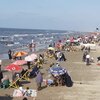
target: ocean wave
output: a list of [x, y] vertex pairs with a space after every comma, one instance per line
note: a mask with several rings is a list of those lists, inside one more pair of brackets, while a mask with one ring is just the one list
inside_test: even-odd
[[29, 36], [29, 34], [15, 34], [14, 37], [22, 37]]

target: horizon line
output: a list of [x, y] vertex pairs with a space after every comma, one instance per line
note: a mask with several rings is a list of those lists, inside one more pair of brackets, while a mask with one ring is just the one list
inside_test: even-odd
[[18, 28], [14, 27], [10, 28], [12, 27], [0, 27], [0, 29], [13, 29], [26, 30], [40, 30], [45, 31], [43, 30], [50, 31], [67, 31], [65, 32], [69, 31], [80, 32], [92, 32], [90, 31], [80, 31], [70, 30], [58, 29], [42, 29], [38, 28], [34, 29], [32, 28], [20, 28], [16, 27]]

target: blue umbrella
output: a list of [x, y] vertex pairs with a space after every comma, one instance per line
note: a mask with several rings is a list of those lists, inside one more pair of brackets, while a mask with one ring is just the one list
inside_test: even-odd
[[66, 69], [65, 69], [60, 66], [55, 65], [51, 67], [49, 71], [51, 71], [49, 72], [55, 76], [57, 76], [65, 74], [67, 72]]

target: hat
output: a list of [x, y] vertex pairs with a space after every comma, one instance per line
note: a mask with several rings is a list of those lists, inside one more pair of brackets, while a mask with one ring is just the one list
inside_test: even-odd
[[19, 77], [19, 74], [17, 74], [15, 75]]

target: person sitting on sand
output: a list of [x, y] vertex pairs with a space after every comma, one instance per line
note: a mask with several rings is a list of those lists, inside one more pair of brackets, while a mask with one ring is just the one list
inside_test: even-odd
[[16, 82], [16, 85], [19, 86], [21, 85], [19, 80], [20, 76], [20, 74], [19, 74], [15, 72], [14, 74], [13, 72], [12, 78], [12, 82]]
[[9, 78], [6, 74], [3, 79], [0, 81], [2, 81], [1, 86], [3, 88], [8, 88], [10, 83]]
[[27, 87], [24, 93], [24, 96], [29, 97], [27, 96], [31, 96], [31, 92], [29, 88], [30, 87]]
[[43, 83], [44, 82], [46, 86], [50, 86], [54, 85], [54, 81], [51, 79], [43, 79]]
[[32, 70], [29, 75], [31, 77], [35, 77], [36, 75], [37, 72], [38, 74], [39, 69], [37, 65], [38, 64], [34, 65], [33, 69]]
[[22, 97], [24, 94], [24, 89], [21, 87], [17, 88], [19, 89], [14, 90], [13, 95], [13, 97]]
[[33, 100], [35, 100], [37, 96], [37, 91], [29, 88], [28, 86], [24, 91], [24, 96], [27, 97], [33, 97]]

